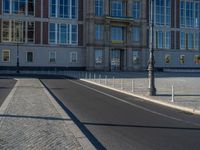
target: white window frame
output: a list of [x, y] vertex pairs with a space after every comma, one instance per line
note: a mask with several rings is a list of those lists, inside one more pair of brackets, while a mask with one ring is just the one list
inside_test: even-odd
[[[10, 50], [8, 49], [3, 49], [2, 52], [2, 62], [7, 63], [9, 63], [11, 58], [10, 57], [11, 57]], [[4, 61], [4, 52], [9, 52], [9, 59], [8, 61]]]
[[[49, 51], [49, 63], [56, 63], [56, 55], [56, 51]], [[55, 59], [55, 61], [52, 62], [51, 59], [51, 53], [54, 53]]]
[[[78, 61], [78, 53], [76, 52], [70, 52], [70, 63], [75, 63], [77, 63]], [[77, 61], [74, 62], [73, 59], [73, 54], [75, 54], [75, 60]]]

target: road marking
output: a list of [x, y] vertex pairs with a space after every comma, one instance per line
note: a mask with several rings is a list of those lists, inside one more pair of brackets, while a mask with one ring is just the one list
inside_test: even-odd
[[107, 96], [117, 100], [124, 103], [128, 104], [135, 107], [146, 111], [160, 116], [165, 117], [169, 119], [175, 120], [181, 122], [188, 123], [186, 124], [191, 124], [196, 126], [200, 126], [200, 124], [199, 123], [189, 122], [191, 121], [186, 121], [182, 119], [174, 117], [161, 113], [157, 112], [158, 111], [151, 110], [147, 108], [127, 101], [112, 95], [98, 90], [94, 88], [92, 88], [86, 85], [79, 83], [75, 81], [69, 80], [69, 81], [81, 86], [82, 86], [91, 90]]

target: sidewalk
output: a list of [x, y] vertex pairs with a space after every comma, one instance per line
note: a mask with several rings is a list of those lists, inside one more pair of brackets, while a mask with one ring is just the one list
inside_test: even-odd
[[[173, 108], [181, 110], [200, 115], [200, 73], [158, 73], [160, 72], [155, 73], [155, 84], [157, 91], [157, 96], [147, 96], [148, 90], [148, 84], [149, 84], [147, 72], [88, 72], [84, 78], [80, 78], [81, 80], [102, 86], [111, 89], [124, 93], [144, 99], [148, 101], [151, 101], [155, 103], [167, 106]], [[174, 98], [172, 102], [172, 85], [174, 88]]]
[[95, 149], [88, 140], [73, 122], [70, 118], [60, 107], [40, 82], [38, 79], [19, 79], [13, 89], [0, 108], [0, 149], [7, 150], [7, 149], [18, 150], [44, 150], [57, 149], [55, 150], [71, 149], [75, 150], [76, 149], [80, 150], [85, 149]]

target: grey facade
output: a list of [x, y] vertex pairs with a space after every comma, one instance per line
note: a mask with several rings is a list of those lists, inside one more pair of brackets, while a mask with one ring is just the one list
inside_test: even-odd
[[[24, 4], [19, 2], [19, 6], [14, 0], [2, 0], [0, 3], [0, 23], [1, 27], [0, 60], [0, 66], [5, 69], [16, 68], [17, 58], [18, 56], [21, 69], [44, 69], [53, 68], [97, 70], [116, 71], [120, 70], [123, 71], [146, 70], [148, 63], [148, 49], [149, 7], [148, 0], [72, 0], [60, 1], [44, 0], [27, 0]], [[200, 8], [198, 0], [173, 0], [169, 1], [163, 0], [154, 0], [154, 39], [155, 61], [155, 67], [161, 70], [169, 68], [175, 69], [184, 68], [190, 68], [200, 69], [199, 32], [199, 14], [200, 9], [197, 10], [196, 5]], [[187, 5], [191, 6], [195, 10], [188, 20], [187, 13]], [[185, 25], [183, 22], [184, 16], [180, 15], [185, 13]], [[189, 26], [190, 19], [194, 26]], [[184, 35], [184, 39], [179, 35]], [[194, 15], [198, 12], [198, 16]]]

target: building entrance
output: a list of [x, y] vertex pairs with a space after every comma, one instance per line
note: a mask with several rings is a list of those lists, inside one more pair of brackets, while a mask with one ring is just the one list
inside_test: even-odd
[[110, 53], [110, 65], [111, 63], [110, 67], [111, 71], [118, 71], [122, 70], [122, 65], [123, 59], [122, 55], [123, 57], [123, 51], [122, 50], [118, 50], [114, 49], [116, 50], [111, 50]]

